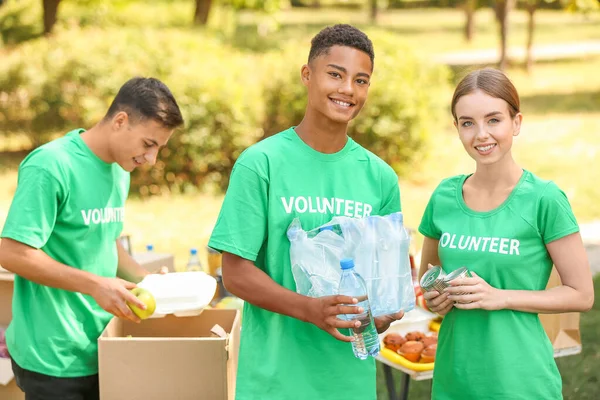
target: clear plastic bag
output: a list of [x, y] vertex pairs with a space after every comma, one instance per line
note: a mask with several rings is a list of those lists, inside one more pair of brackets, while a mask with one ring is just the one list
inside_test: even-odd
[[402, 310], [409, 311], [415, 307], [415, 298], [409, 256], [410, 235], [403, 225], [403, 213], [395, 213], [385, 216], [371, 216], [359, 219], [346, 217], [334, 217], [329, 223], [309, 231], [304, 231], [298, 219], [294, 219], [288, 228], [287, 235], [290, 242], [290, 259], [297, 292], [310, 297], [319, 297], [337, 294], [341, 275], [340, 260], [348, 257], [354, 259], [357, 271], [363, 278], [367, 285], [372, 314], [376, 316], [393, 313]]

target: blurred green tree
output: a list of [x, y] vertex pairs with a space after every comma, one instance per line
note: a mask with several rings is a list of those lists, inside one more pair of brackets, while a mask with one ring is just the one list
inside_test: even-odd
[[14, 45], [37, 37], [42, 34], [42, 27], [40, 21], [41, 9], [39, 13], [35, 10], [30, 10], [31, 1], [13, 0], [3, 0], [0, 9], [0, 47]]

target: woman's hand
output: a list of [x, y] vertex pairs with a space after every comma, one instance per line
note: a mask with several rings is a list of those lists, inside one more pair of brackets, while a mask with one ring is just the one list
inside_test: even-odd
[[506, 308], [507, 299], [504, 291], [493, 287], [475, 273], [471, 272], [472, 277], [458, 278], [451, 281], [445, 291], [448, 295], [448, 299], [454, 303], [454, 307], [461, 309], [473, 309], [498, 310]]
[[453, 301], [448, 299], [448, 293], [443, 293], [441, 294], [437, 291], [433, 290], [424, 292], [423, 296], [427, 304], [427, 308], [431, 311], [443, 316], [447, 314], [451, 310], [453, 306]]

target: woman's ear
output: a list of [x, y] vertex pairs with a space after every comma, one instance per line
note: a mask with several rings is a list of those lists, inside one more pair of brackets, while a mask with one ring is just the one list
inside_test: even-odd
[[520, 133], [521, 126], [523, 117], [524, 116], [520, 113], [518, 113], [513, 119], [513, 136], [518, 136]]

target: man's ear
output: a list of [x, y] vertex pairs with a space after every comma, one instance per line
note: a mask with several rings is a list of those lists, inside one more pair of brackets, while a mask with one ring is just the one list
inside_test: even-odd
[[310, 68], [308, 64], [304, 64], [301, 69], [301, 79], [304, 86], [307, 86], [309, 83], [311, 72]]
[[129, 118], [128, 114], [124, 111], [119, 111], [118, 113], [113, 116], [111, 121], [111, 125], [114, 130], [119, 130], [127, 126], [129, 122]]

